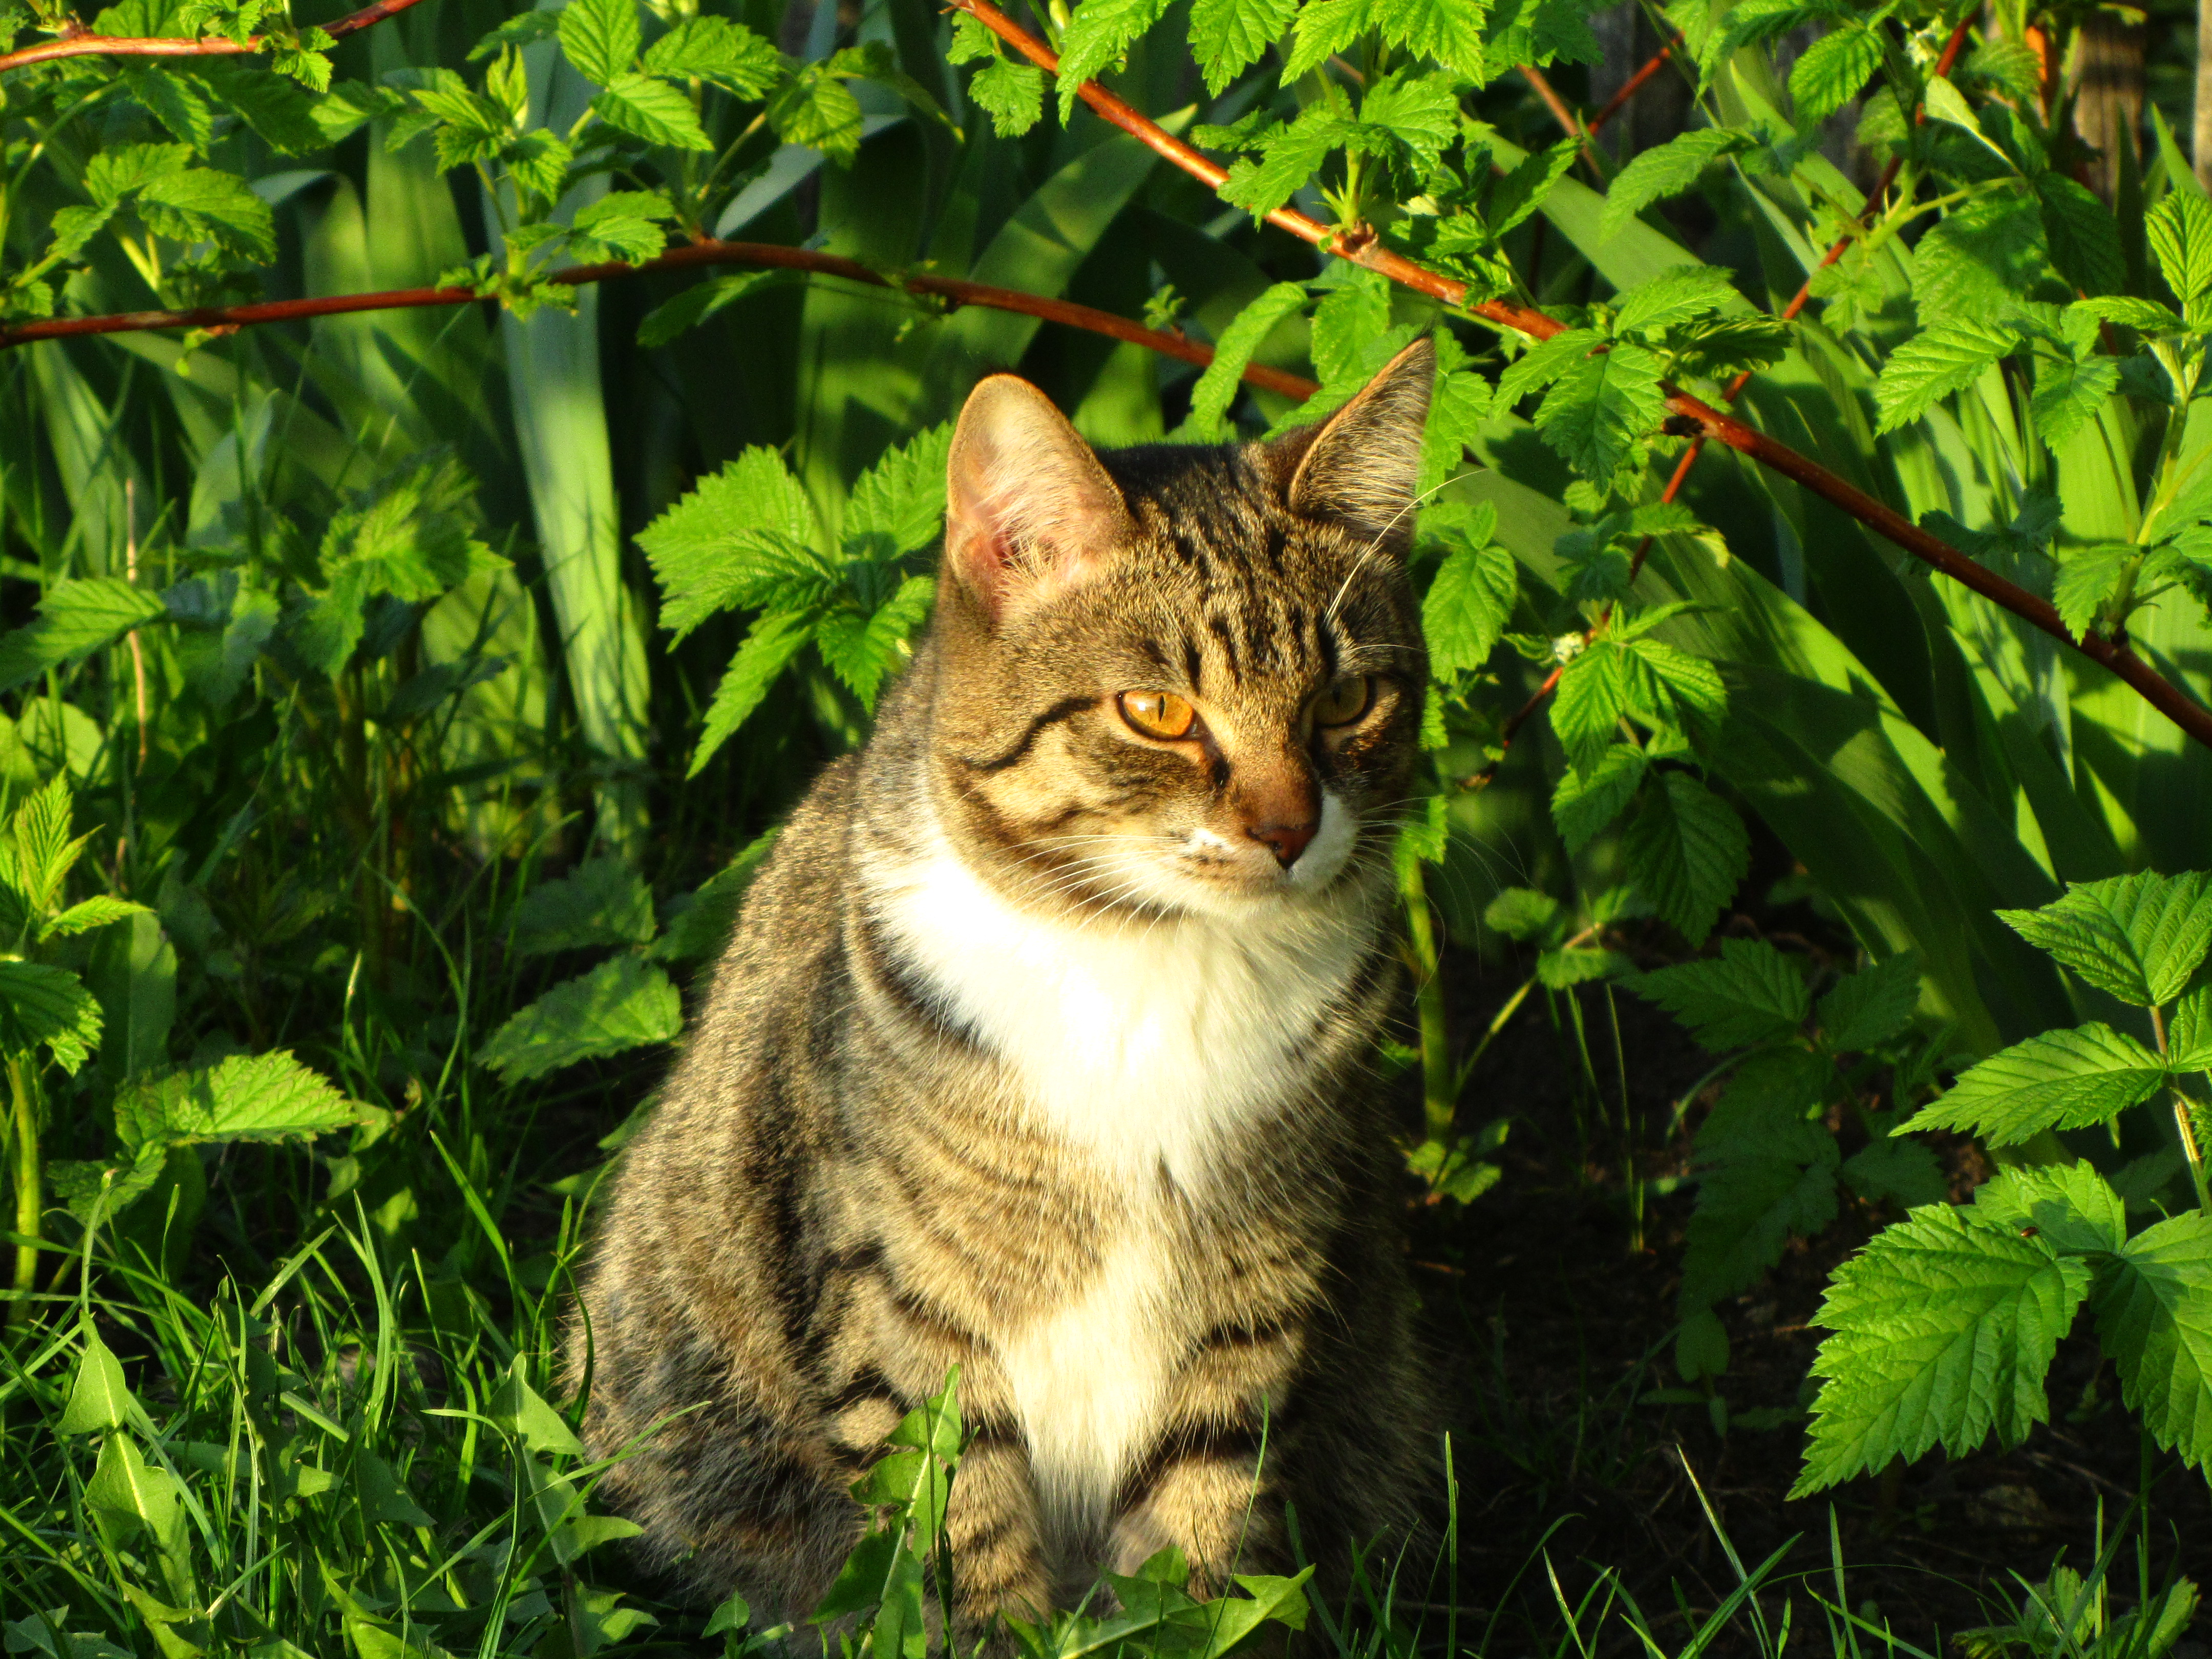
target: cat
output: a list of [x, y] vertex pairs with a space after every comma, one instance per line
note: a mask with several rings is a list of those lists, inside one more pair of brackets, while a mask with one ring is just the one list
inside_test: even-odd
[[961, 1624], [1044, 1616], [1107, 1570], [1127, 1573], [1170, 1544], [1185, 1553], [1195, 1594], [1221, 1593], [1231, 1571], [1290, 1571], [1296, 1545], [1341, 1587], [1353, 1548], [1414, 1535], [1437, 1439], [1394, 1220], [1402, 1165], [1370, 1054], [1397, 994], [1389, 852], [1421, 726], [1426, 660], [1405, 565], [1435, 353], [1418, 341], [1326, 422], [1264, 443], [1093, 451], [1036, 389], [1007, 374], [982, 380], [963, 406], [950, 450], [945, 550], [934, 620], [861, 751], [830, 765], [793, 814], [749, 893], [704, 1009], [651, 1121], [623, 1153], [581, 1288], [568, 1355], [595, 1456], [635, 1448], [607, 1474], [601, 1494], [641, 1525], [645, 1560], [711, 1599], [738, 1589], [767, 1618], [804, 1619], [863, 1527], [849, 1490], [896, 1423], [958, 1366], [969, 1444], [946, 1519]]

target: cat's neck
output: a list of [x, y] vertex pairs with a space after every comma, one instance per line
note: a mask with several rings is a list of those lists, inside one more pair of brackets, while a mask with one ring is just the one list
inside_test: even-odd
[[1284, 1113], [1316, 1109], [1316, 1071], [1349, 1015], [1352, 987], [1371, 969], [1389, 898], [1376, 873], [1350, 870], [1327, 896], [1253, 905], [1238, 915], [1086, 913], [1030, 898], [957, 845], [929, 805], [909, 799], [913, 810], [892, 830], [862, 834], [863, 902], [951, 1021], [967, 1029], [1006, 1071], [1029, 1115], [1116, 1182], [1164, 1177], [1185, 1190], [1196, 1190], [1250, 1129]]

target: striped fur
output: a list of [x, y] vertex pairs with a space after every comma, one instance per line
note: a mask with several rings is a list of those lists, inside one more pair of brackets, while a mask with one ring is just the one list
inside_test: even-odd
[[[570, 1345], [594, 1453], [635, 1448], [604, 1490], [643, 1527], [646, 1555], [708, 1596], [739, 1589], [765, 1613], [803, 1617], [862, 1526], [847, 1491], [897, 1419], [959, 1365], [969, 1446], [948, 1519], [962, 1617], [1044, 1613], [1107, 1567], [1127, 1571], [1169, 1543], [1186, 1551], [1200, 1588], [1290, 1564], [1290, 1506], [1304, 1548], [1340, 1578], [1351, 1546], [1407, 1534], [1426, 1478], [1431, 1430], [1393, 1225], [1391, 1132], [1367, 1060], [1395, 996], [1388, 847], [1416, 743], [1425, 664], [1401, 562], [1431, 359], [1417, 345], [1327, 425], [1266, 446], [1092, 453], [1020, 382], [988, 381], [963, 416], [937, 619], [863, 752], [832, 765], [796, 812], [756, 884], [664, 1100], [615, 1178]], [[1148, 688], [1189, 698], [1205, 717], [1204, 741], [1152, 742], [1121, 720], [1115, 694]], [[1354, 725], [1318, 730], [1310, 710], [1320, 689], [1346, 673], [1373, 677], [1373, 703]], [[1314, 836], [1285, 868], [1258, 829], [1300, 811]]]

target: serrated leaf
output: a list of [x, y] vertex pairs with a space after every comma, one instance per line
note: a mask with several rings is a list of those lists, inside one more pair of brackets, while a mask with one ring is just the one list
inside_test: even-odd
[[1386, 133], [1404, 149], [1401, 159], [1409, 162], [1414, 179], [1425, 179], [1440, 160], [1443, 151], [1458, 137], [1461, 120], [1457, 97], [1449, 76], [1401, 70], [1373, 82], [1361, 100], [1357, 125], [1364, 131]]
[[1042, 116], [1044, 86], [1043, 72], [1036, 66], [994, 56], [993, 61], [975, 73], [966, 89], [970, 101], [990, 114], [994, 132], [1000, 137], [1018, 137], [1030, 131]]
[[827, 578], [828, 567], [812, 550], [822, 532], [811, 502], [775, 450], [755, 446], [707, 478], [637, 535], [664, 594], [663, 625], [682, 634], [721, 609], [758, 606], [767, 601], [795, 567], [810, 562]]
[[1801, 128], [1816, 127], [1856, 95], [1883, 63], [1883, 44], [1878, 28], [1849, 22], [1834, 29], [1809, 46], [1791, 68], [1788, 85], [1797, 122]]
[[1560, 917], [1562, 908], [1558, 898], [1533, 889], [1517, 887], [1504, 889], [1492, 897], [1483, 911], [1483, 925], [1516, 940], [1526, 941], [1541, 938], [1551, 930]]
[[2052, 277], [2039, 207], [2034, 199], [2020, 192], [1971, 200], [1947, 215], [1923, 234], [1911, 253], [1912, 289], [1917, 315], [1923, 327], [1961, 320], [2002, 318], [2020, 300]]
[[928, 546], [941, 532], [945, 506], [946, 471], [953, 428], [948, 422], [922, 431], [906, 443], [889, 449], [854, 482], [845, 505], [842, 529], [844, 556], [849, 560], [885, 564]]
[[1295, 27], [1295, 43], [1279, 82], [1285, 89], [1336, 53], [1352, 44], [1370, 24], [1371, 0], [1308, 0], [1297, 15]]
[[1814, 1125], [1804, 1160], [1774, 1155], [1733, 1159], [1710, 1168], [1700, 1177], [1697, 1207], [1687, 1227], [1680, 1295], [1685, 1304], [1708, 1304], [1741, 1292], [1780, 1260], [1791, 1237], [1814, 1237], [1825, 1231], [1836, 1217], [1838, 1156], [1833, 1138]]
[[1627, 989], [1659, 1004], [1687, 1026], [1701, 1046], [1716, 1053], [1794, 1036], [1810, 1009], [1810, 995], [1802, 974], [1791, 959], [1762, 940], [1723, 939], [1720, 957], [1682, 963], [1635, 976], [1626, 981]]
[[2099, 410], [2119, 387], [2120, 362], [2110, 356], [2093, 356], [2082, 361], [2040, 351], [2036, 355], [2034, 382], [2029, 410], [2037, 431], [2053, 449], [2057, 449], [2097, 417]]
[[784, 68], [781, 54], [767, 40], [751, 30], [721, 16], [704, 15], [685, 19], [660, 36], [646, 50], [641, 68], [650, 75], [706, 79], [744, 99], [762, 98], [778, 82]]
[[2164, 1082], [2166, 1068], [2158, 1055], [2133, 1037], [2094, 1022], [2075, 1030], [2047, 1032], [1993, 1054], [1965, 1072], [1949, 1091], [1918, 1112], [1901, 1130], [1945, 1128], [1978, 1134], [1992, 1146], [2019, 1144], [2047, 1129], [2076, 1128], [2106, 1121], [2153, 1094]]
[[1753, 134], [1733, 128], [1703, 128], [1687, 131], [1634, 156], [1607, 186], [1597, 229], [1601, 242], [1612, 240], [1648, 205], [1691, 189], [1708, 167], [1727, 156], [1751, 149], [1756, 142]]
[[38, 932], [40, 940], [82, 933], [135, 915], [151, 914], [145, 906], [106, 896], [97, 896], [71, 906], [43, 923]]
[[635, 0], [571, 0], [558, 13], [557, 31], [563, 55], [587, 80], [610, 89], [617, 80], [628, 75], [638, 56], [642, 36]]
[[1642, 330], [1656, 330], [1723, 308], [1738, 297], [1727, 272], [1711, 265], [1682, 265], [1664, 270], [1618, 296], [1614, 320], [1615, 333]]
[[2169, 287], [2188, 314], [2191, 307], [2212, 288], [2212, 203], [2199, 191], [2176, 189], [2169, 191], [2148, 215], [2145, 224], [2148, 246]]
[[[2094, 1255], [2118, 1249], [2127, 1237], [2126, 1208], [2122, 1199], [2089, 1163], [2003, 1169], [1974, 1192], [1973, 1206], [1978, 1216], [1996, 1224], [2040, 1237], [2061, 1254]], [[1891, 1146], [1912, 1144], [1892, 1139]]]
[[1919, 999], [1920, 966], [1917, 953], [1908, 949], [1845, 977], [1820, 1000], [1816, 1018], [1825, 1045], [1835, 1053], [1858, 1053], [1887, 1041], [1903, 1032]]
[[1082, 0], [1062, 34], [1058, 83], [1062, 125], [1071, 120], [1079, 83], [1095, 79], [1121, 56], [1130, 45], [1164, 14], [1168, 0]]
[[35, 620], [0, 637], [0, 691], [15, 690], [51, 668], [80, 660], [118, 640], [132, 629], [162, 616], [166, 608], [161, 599], [116, 577], [95, 577], [58, 583], [40, 599]]
[[[639, 73], [624, 73], [611, 79], [590, 106], [611, 126], [655, 144], [690, 150], [710, 151], [715, 147], [700, 125], [689, 97], [680, 89], [665, 82]], [[821, 137], [793, 137], [786, 127], [777, 129], [788, 142], [809, 143], [828, 149]], [[844, 89], [833, 81], [819, 83], [842, 93]]]
[[191, 164], [191, 150], [187, 144], [109, 145], [96, 152], [85, 165], [84, 186], [96, 205], [112, 206], [125, 196], [158, 178], [181, 171]]
[[132, 1148], [237, 1141], [266, 1142], [312, 1137], [380, 1120], [377, 1109], [348, 1097], [284, 1049], [251, 1055], [235, 1055], [210, 1067], [131, 1082], [118, 1092], [113, 1108], [118, 1137]]
[[0, 1053], [27, 1057], [43, 1044], [65, 1072], [73, 1074], [80, 1069], [99, 1042], [103, 1022], [99, 1005], [76, 975], [56, 967], [26, 961], [0, 959]]
[[1888, 1201], [1905, 1210], [1943, 1201], [1948, 1194], [1948, 1182], [1933, 1151], [1923, 1143], [1885, 1139], [1870, 1143], [1844, 1162], [1839, 1172], [1845, 1183], [1861, 1198], [1872, 1201]]
[[197, 167], [152, 178], [140, 190], [136, 202], [141, 217], [157, 234], [184, 242], [210, 241], [233, 254], [264, 261], [276, 258], [275, 221], [269, 207], [240, 176], [212, 168]]
[[1703, 943], [1748, 866], [1749, 835], [1737, 813], [1688, 772], [1669, 769], [1643, 793], [1640, 807], [1629, 821], [1621, 841], [1631, 877], [1662, 918], [1674, 927], [1694, 949]]
[[2078, 1259], [2059, 1257], [2048, 1244], [1974, 1218], [1972, 1212], [1935, 1204], [1914, 1212], [1838, 1267], [1814, 1322], [1833, 1333], [1820, 1346], [1813, 1371], [1825, 1380], [1815, 1400], [1805, 1467], [1791, 1494], [1803, 1496], [1901, 1457], [1911, 1462], [1941, 1443], [1954, 1457], [1975, 1450], [1994, 1433], [2002, 1445], [2014, 1445], [2049, 1414], [2044, 1381], [2057, 1346], [2089, 1287], [2089, 1268]]
[[1643, 781], [1649, 763], [1641, 746], [1629, 743], [1614, 743], [1604, 750], [1595, 765], [1586, 774], [1570, 766], [1560, 778], [1551, 799], [1551, 814], [1567, 852], [1576, 854], [1620, 813]]
[[2094, 1309], [2100, 1345], [2119, 1371], [2124, 1402], [2137, 1413], [2157, 1443], [2200, 1469], [2212, 1458], [2212, 1218], [2193, 1211], [2159, 1222], [2097, 1263]]
[[1260, 59], [1288, 27], [1297, 9], [1297, 0], [1195, 0], [1190, 13], [1189, 38], [1209, 91], [1218, 97], [1241, 70]]
[[518, 955], [529, 956], [574, 949], [649, 943], [656, 933], [651, 896], [641, 878], [626, 861], [611, 854], [591, 859], [568, 876], [537, 885], [515, 905], [510, 922], [514, 948]]
[[773, 828], [755, 837], [726, 867], [702, 884], [669, 921], [666, 930], [647, 953], [654, 960], [684, 962], [705, 960], [717, 955], [727, 943], [744, 897], [757, 872], [773, 849], [779, 832]]
[[652, 349], [668, 345], [686, 331], [706, 322], [731, 304], [761, 288], [785, 283], [790, 280], [788, 273], [774, 270], [750, 270], [720, 274], [687, 289], [650, 312], [640, 323], [636, 341], [642, 347]]
[[1470, 532], [1438, 567], [1422, 603], [1422, 623], [1428, 646], [1432, 675], [1441, 680], [1482, 667], [1502, 635], [1517, 594], [1517, 565], [1510, 551], [1492, 539], [1486, 526], [1480, 536]]
[[894, 595], [870, 615], [854, 609], [832, 611], [817, 623], [813, 641], [824, 662], [872, 712], [882, 682], [908, 659], [904, 641], [927, 612], [937, 587], [933, 578], [917, 575], [906, 578]]
[[586, 1060], [604, 1058], [642, 1046], [672, 1042], [681, 1031], [681, 1001], [675, 988], [662, 971], [634, 955], [622, 955], [551, 989], [509, 1018], [477, 1054], [478, 1060], [511, 1083], [532, 1079]]
[[2094, 632], [2109, 603], [2117, 597], [2127, 568], [2141, 551], [2129, 544], [2109, 544], [2100, 546], [2065, 550], [2052, 589], [2052, 601], [2063, 625], [2079, 638]]
[[1535, 415], [1535, 423], [1547, 442], [1583, 477], [1601, 483], [1609, 482], [1638, 447], [1657, 429], [1665, 414], [1662, 360], [1642, 347], [1616, 343], [1609, 351], [1571, 362], [1553, 384]]
[[1623, 655], [1611, 640], [1601, 640], [1565, 663], [1552, 702], [1549, 717], [1554, 732], [1576, 770], [1584, 772], [1594, 769], [1619, 736], [1620, 724], [1628, 710], [1628, 674]]
[[1931, 328], [1906, 342], [1892, 355], [1876, 380], [1875, 398], [1880, 415], [1878, 431], [1887, 433], [1915, 421], [1941, 398], [1972, 384], [1988, 368], [2014, 349], [2017, 339], [2009, 330], [1961, 318]]
[[2000, 910], [1997, 915], [2023, 937], [2089, 983], [2134, 1006], [2165, 1005], [2179, 997], [2212, 945], [2212, 876], [2197, 871], [2172, 877], [2146, 872], [2091, 883], [2070, 884], [2064, 896], [2035, 910]]
[[1278, 325], [1303, 307], [1307, 295], [1302, 284], [1282, 282], [1271, 286], [1246, 304], [1222, 333], [1215, 347], [1215, 356], [1191, 389], [1189, 424], [1193, 434], [1204, 441], [1218, 441], [1227, 435], [1226, 411], [1237, 393], [1243, 374], [1255, 351]]
[[719, 684], [686, 775], [695, 777], [716, 751], [762, 702], [774, 682], [812, 635], [813, 617], [805, 612], [764, 615], [754, 624]]
[[2118, 228], [2111, 211], [2097, 196], [2080, 182], [2056, 171], [2039, 173], [2034, 180], [2050, 259], [2069, 286], [2088, 296], [2109, 295], [2122, 286], [2125, 278]]

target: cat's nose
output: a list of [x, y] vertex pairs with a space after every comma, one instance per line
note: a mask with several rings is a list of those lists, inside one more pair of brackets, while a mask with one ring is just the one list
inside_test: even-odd
[[1280, 866], [1286, 869], [1292, 866], [1317, 833], [1319, 825], [1317, 817], [1292, 822], [1285, 821], [1265, 823], [1247, 827], [1246, 832], [1250, 837], [1265, 844], [1273, 851]]

